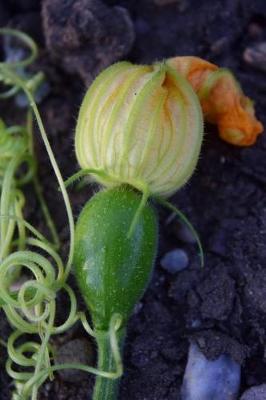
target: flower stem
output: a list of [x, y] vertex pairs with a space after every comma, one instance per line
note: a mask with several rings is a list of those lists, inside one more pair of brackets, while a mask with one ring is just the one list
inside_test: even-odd
[[[96, 335], [96, 339], [98, 348], [98, 370], [111, 372], [116, 370], [116, 365], [111, 346], [110, 341], [110, 335], [108, 331], [98, 331]], [[117, 400], [118, 392], [119, 388], [120, 378], [116, 378], [112, 379], [103, 377], [98, 375], [96, 378], [93, 395], [93, 400]], [[120, 329], [116, 334], [119, 348], [121, 353], [122, 353], [125, 335], [125, 329]]]

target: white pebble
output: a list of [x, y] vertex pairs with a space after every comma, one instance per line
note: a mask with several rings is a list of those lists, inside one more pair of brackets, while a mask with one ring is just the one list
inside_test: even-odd
[[235, 400], [238, 398], [238, 394], [240, 382], [240, 365], [229, 357], [228, 355], [221, 355], [215, 360], [208, 360], [201, 352], [196, 344], [192, 343], [190, 346], [188, 360], [181, 390], [181, 400]]

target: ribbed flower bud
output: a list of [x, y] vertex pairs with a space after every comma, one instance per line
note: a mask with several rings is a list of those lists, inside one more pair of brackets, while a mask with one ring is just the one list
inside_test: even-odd
[[170, 195], [187, 182], [194, 170], [198, 159], [202, 141], [203, 131], [202, 113], [198, 99], [189, 83], [176, 71], [166, 63], [156, 64], [152, 66], [142, 65], [136, 65], [126, 62], [122, 62], [113, 65], [104, 71], [98, 76], [89, 89], [83, 101], [80, 111], [76, 131], [75, 144], [77, 159], [82, 169], [91, 169], [98, 170], [101, 174], [94, 174], [95, 179], [102, 184], [109, 187], [124, 183], [129, 184], [141, 190], [145, 187], [151, 194]]

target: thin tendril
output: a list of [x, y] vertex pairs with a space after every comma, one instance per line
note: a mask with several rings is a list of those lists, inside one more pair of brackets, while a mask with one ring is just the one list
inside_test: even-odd
[[33, 63], [33, 61], [37, 58], [38, 54], [38, 50], [37, 46], [33, 40], [32, 41], [31, 37], [24, 33], [23, 32], [8, 28], [0, 28], [0, 34], [6, 36], [6, 35], [11, 36], [13, 36], [17, 38], [24, 43], [26, 47], [30, 49], [30, 56], [23, 60], [12, 62], [0, 62], [0, 65], [5, 65], [15, 67], [24, 67], [29, 65]]
[[[36, 163], [33, 144], [32, 113], [28, 111], [26, 128], [18, 126], [7, 128], [0, 119], [0, 146], [4, 146], [5, 153], [1, 152], [0, 165], [0, 188], [1, 192], [0, 211], [0, 304], [10, 323], [16, 329], [8, 338], [7, 348], [9, 357], [6, 364], [6, 370], [15, 382], [16, 390], [12, 395], [13, 400], [24, 400], [31, 396], [31, 400], [37, 400], [38, 389], [48, 377], [52, 378], [53, 372], [64, 368], [79, 369], [114, 380], [121, 376], [123, 368], [117, 338], [117, 332], [121, 325], [121, 316], [115, 314], [111, 320], [109, 330], [110, 346], [115, 362], [115, 372], [100, 371], [95, 368], [78, 364], [67, 364], [52, 366], [50, 361], [54, 354], [49, 342], [52, 335], [61, 334], [74, 325], [79, 319], [88, 333], [95, 338], [96, 334], [88, 323], [84, 313], [78, 313], [75, 293], [66, 283], [72, 263], [74, 246], [74, 220], [69, 200], [60, 171], [48, 140], [42, 120], [35, 102], [33, 92], [43, 78], [43, 74], [39, 73], [26, 81], [16, 73], [16, 68], [28, 66], [37, 56], [37, 46], [28, 36], [20, 32], [8, 29], [0, 29], [0, 34], [12, 35], [22, 40], [31, 50], [30, 56], [24, 60], [12, 63], [0, 63], [0, 80], [13, 87], [4, 93], [0, 94], [0, 98], [12, 96], [22, 88], [29, 101], [62, 193], [68, 217], [70, 233], [70, 244], [66, 268], [54, 246], [59, 244], [58, 236], [52, 219], [42, 194], [41, 188], [36, 172]], [[50, 230], [53, 242], [52, 244], [37, 230], [23, 218], [24, 195], [18, 187], [30, 181], [33, 182], [46, 222]], [[69, 300], [69, 311], [65, 321], [60, 326], [55, 326], [56, 306], [57, 294], [59, 290], [65, 291]], [[27, 163], [28, 169], [23, 176], [17, 177], [16, 175], [22, 163]], [[37, 339], [24, 341], [20, 345], [15, 344], [25, 335], [37, 335]], [[24, 269], [29, 276], [25, 282], [21, 280], [21, 273]], [[85, 173], [102, 175], [101, 171], [92, 170]], [[31, 367], [30, 371], [21, 371], [21, 367]]]
[[[68, 363], [49, 367], [47, 370], [43, 370], [29, 379], [27, 383], [24, 386], [23, 391], [23, 395], [26, 397], [31, 390], [31, 387], [35, 385], [38, 381], [38, 385], [42, 384], [46, 379], [49, 373], [57, 371], [64, 369], [76, 369], [84, 371], [99, 376], [106, 378], [113, 379], [118, 379], [122, 375], [123, 371], [122, 363], [119, 348], [117, 336], [117, 332], [121, 325], [122, 320], [120, 314], [114, 314], [112, 317], [110, 322], [109, 333], [110, 344], [114, 359], [115, 363], [115, 371], [112, 372], [108, 371], [103, 371], [96, 369], [96, 368], [75, 363], [72, 364]], [[11, 365], [8, 366], [11, 368]]]
[[17, 75], [10, 71], [5, 70], [4, 73], [11, 78], [24, 91], [28, 98], [34, 114], [47, 152], [51, 163], [58, 181], [62, 194], [64, 201], [67, 213], [69, 223], [70, 235], [70, 242], [68, 260], [66, 265], [65, 278], [66, 280], [70, 271], [73, 258], [74, 248], [74, 220], [70, 203], [68, 195], [64, 185], [64, 182], [57, 163], [49, 142], [41, 117], [34, 99], [31, 92], [27, 87], [25, 83]]
[[[43, 195], [41, 186], [38, 177], [37, 173], [35, 173], [33, 177], [33, 183], [38, 200], [40, 205], [48, 227], [50, 231], [54, 245], [56, 249], [59, 249], [60, 243], [59, 237], [53, 220], [51, 216], [50, 212]], [[34, 156], [33, 133], [33, 121], [32, 112], [29, 110], [27, 114], [27, 131], [29, 139], [29, 151], [33, 158]]]

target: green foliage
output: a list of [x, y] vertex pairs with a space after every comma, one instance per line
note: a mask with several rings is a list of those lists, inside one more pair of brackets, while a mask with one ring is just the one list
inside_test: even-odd
[[[0, 34], [16, 36], [32, 51], [27, 59], [13, 63], [0, 62], [0, 81], [11, 87], [0, 95], [2, 99], [13, 96], [21, 89], [27, 97], [30, 108], [27, 113], [27, 123], [23, 126], [15, 126], [7, 127], [1, 119], [0, 126], [0, 304], [14, 330], [7, 342], [8, 359], [6, 365], [7, 372], [14, 380], [15, 389], [12, 400], [37, 399], [38, 389], [48, 377], [53, 378], [53, 372], [65, 368], [80, 369], [113, 380], [122, 375], [122, 368], [117, 338], [117, 333], [121, 324], [121, 318], [115, 315], [111, 318], [107, 333], [114, 364], [115, 371], [100, 371], [92, 367], [76, 364], [52, 365], [54, 350], [50, 343], [51, 336], [63, 333], [79, 320], [90, 335], [95, 336], [86, 319], [84, 313], [78, 313], [75, 294], [67, 282], [73, 258], [74, 238], [74, 222], [71, 207], [61, 174], [48, 140], [41, 117], [34, 99], [34, 92], [44, 77], [41, 72], [27, 79], [25, 74], [21, 74], [21, 68], [30, 64], [37, 56], [37, 47], [31, 38], [21, 32], [7, 29], [0, 29]], [[37, 162], [33, 147], [32, 112], [35, 117], [46, 149], [60, 187], [67, 211], [70, 231], [70, 250], [65, 264], [58, 253], [59, 241], [55, 226], [44, 199], [37, 174]], [[23, 218], [23, 208], [25, 201], [23, 186], [29, 183], [33, 185], [46, 223], [50, 230], [52, 243]], [[55, 324], [57, 304], [57, 295], [59, 291], [65, 291], [69, 298], [69, 311], [65, 321], [59, 327]]]
[[[52, 350], [48, 342], [51, 335], [63, 332], [77, 320], [76, 299], [72, 290], [66, 283], [66, 273], [63, 262], [55, 249], [58, 245], [58, 236], [52, 219], [44, 199], [37, 175], [37, 161], [33, 150], [32, 129], [32, 117], [30, 109], [26, 117], [26, 126], [15, 126], [7, 127], [4, 122], [0, 119], [0, 304], [14, 330], [8, 340], [7, 347], [9, 358], [7, 362], [7, 371], [14, 380], [17, 389], [14, 393], [14, 398], [26, 399], [30, 394], [32, 399], [36, 399], [38, 388], [44, 379], [39, 377], [41, 371], [46, 370], [45, 379], [48, 375]], [[0, 63], [0, 80], [9, 85], [10, 89], [1, 94], [1, 98], [6, 98], [17, 93], [21, 89], [26, 88], [33, 102], [33, 94], [39, 83], [41, 74], [28, 80], [19, 76], [18, 68], [26, 66], [36, 57], [37, 49], [33, 41], [26, 35], [16, 31], [0, 29], [0, 33], [16, 36], [29, 46], [32, 52], [26, 60], [12, 64]], [[23, 190], [24, 185], [29, 183], [33, 185], [47, 224], [50, 230], [53, 243], [50, 242], [24, 219], [23, 212], [25, 201]], [[55, 326], [56, 306], [56, 295], [59, 290], [65, 290], [69, 296], [70, 302], [70, 312], [65, 323], [60, 326]], [[28, 334], [36, 334], [39, 340], [26, 339]], [[35, 378], [35, 383], [26, 387], [25, 383]], [[29, 367], [26, 372], [22, 371], [24, 367]], [[23, 367], [19, 373], [17, 366]]]

